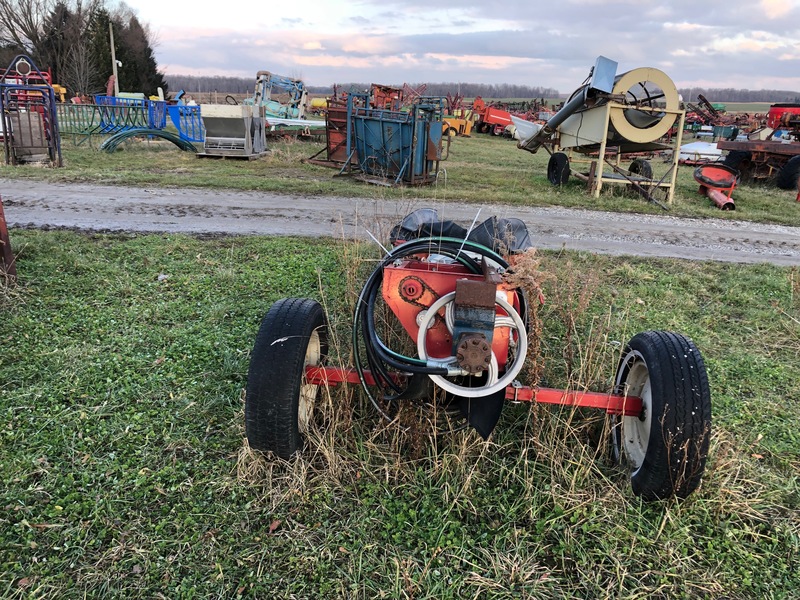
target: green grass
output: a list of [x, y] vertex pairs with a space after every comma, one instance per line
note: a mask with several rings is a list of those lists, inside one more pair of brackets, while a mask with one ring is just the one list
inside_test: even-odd
[[[302, 162], [324, 148], [320, 143], [289, 141], [270, 141], [270, 155], [255, 161], [200, 159], [165, 142], [134, 141], [123, 144], [118, 152], [108, 154], [85, 145], [76, 147], [66, 140], [63, 146], [65, 166], [59, 169], [0, 166], [0, 177], [42, 179], [60, 182], [91, 182], [140, 186], [221, 188], [270, 192], [308, 196], [327, 195], [351, 197], [420, 198], [479, 204], [493, 203], [530, 206], [564, 206], [624, 212], [665, 214], [662, 208], [627, 190], [627, 185], [606, 185], [599, 198], [589, 197], [583, 183], [573, 177], [563, 188], [554, 188], [546, 178], [548, 155], [544, 150], [534, 155], [518, 149], [514, 141], [476, 133], [472, 138], [453, 138], [448, 158], [440, 164], [444, 171], [438, 184], [413, 188], [388, 189], [363, 183], [346, 176], [337, 176], [338, 170]], [[692, 175], [695, 167], [681, 166], [677, 176], [674, 202], [668, 214], [684, 217], [738, 219], [800, 226], [800, 203], [795, 202], [796, 193], [766, 185], [742, 185], [734, 193], [737, 211], [722, 212], [698, 192], [698, 186]], [[659, 176], [667, 167], [662, 158], [652, 158], [654, 169]]]
[[[640, 329], [674, 329], [690, 335], [704, 354], [712, 387], [714, 426], [709, 464], [702, 487], [685, 502], [641, 503], [630, 491], [626, 475], [606, 459], [604, 419], [593, 412], [508, 404], [489, 443], [468, 431], [434, 439], [410, 439], [383, 425], [353, 388], [327, 392], [305, 455], [291, 463], [265, 460], [245, 448], [242, 397], [250, 349], [261, 317], [272, 302], [283, 296], [309, 296], [324, 301], [337, 339], [347, 339], [352, 304], [362, 282], [352, 260], [374, 254], [370, 247], [348, 243], [260, 237], [200, 239], [172, 235], [116, 236], [15, 230], [11, 232], [20, 278], [18, 287], [0, 286], [0, 480], [0, 596], [7, 598], [769, 598], [791, 598], [800, 585], [800, 412], [800, 272], [779, 267], [608, 257], [570, 253], [541, 253], [541, 269], [554, 277], [543, 283], [547, 301], [540, 309], [542, 376], [545, 383], [609, 389], [620, 344]], [[335, 362], [346, 362], [349, 348], [346, 342], [334, 346]], [[221, 168], [239, 170], [244, 163], [224, 162]]]

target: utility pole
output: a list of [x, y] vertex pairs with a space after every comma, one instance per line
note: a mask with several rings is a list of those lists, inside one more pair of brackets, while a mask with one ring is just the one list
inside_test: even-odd
[[117, 66], [117, 62], [115, 54], [115, 48], [113, 30], [113, 25], [109, 20], [110, 47], [111, 49], [112, 68], [112, 72], [114, 79], [114, 95], [117, 96], [119, 95], [119, 86]]

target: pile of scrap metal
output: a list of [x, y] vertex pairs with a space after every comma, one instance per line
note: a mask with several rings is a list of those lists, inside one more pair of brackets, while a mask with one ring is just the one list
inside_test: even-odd
[[687, 114], [686, 115], [686, 125], [689, 126], [696, 123], [703, 125], [721, 125], [725, 120], [725, 116], [721, 105], [716, 106], [707, 100], [702, 94], [698, 94], [698, 104], [686, 103]]
[[744, 137], [752, 131], [760, 127], [762, 120], [766, 120], [766, 115], [742, 113], [732, 114], [725, 112], [725, 105], [718, 103], [712, 103], [701, 94], [698, 94], [698, 104], [686, 103], [685, 132], [698, 138], [703, 138], [681, 146], [679, 164], [697, 166], [723, 161], [723, 153], [716, 141], [734, 141]]
[[[639, 68], [617, 75], [617, 62], [599, 56], [586, 82], [574, 92], [560, 110], [542, 126], [511, 117], [519, 131], [519, 148], [533, 153], [543, 146], [551, 155], [547, 171], [548, 179], [555, 185], [564, 185], [572, 174], [586, 182], [594, 197], [598, 197], [604, 184], [623, 184], [666, 209], [653, 195], [661, 190], [668, 205], [672, 200], [678, 164], [678, 155], [685, 113], [680, 107], [678, 90], [666, 74], [656, 68]], [[640, 153], [672, 151], [672, 165], [662, 177], [656, 178], [649, 162], [637, 156], [626, 170], [620, 166], [621, 157]], [[570, 167], [571, 162], [589, 164], [588, 172], [577, 172]], [[667, 137], [672, 130], [675, 136]]]
[[[422, 96], [418, 90], [411, 94], [402, 88], [373, 84], [368, 92], [361, 93], [353, 92], [329, 99], [326, 117], [326, 147], [306, 161], [315, 164], [337, 168], [340, 174], [348, 172], [367, 182], [385, 185], [419, 185], [433, 183], [438, 175], [439, 161], [443, 160], [442, 151], [444, 102], [442, 98]], [[324, 152], [328, 155], [326, 159], [317, 158]]]

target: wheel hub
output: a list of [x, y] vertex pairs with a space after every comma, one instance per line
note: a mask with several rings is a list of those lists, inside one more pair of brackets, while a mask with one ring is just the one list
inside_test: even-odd
[[456, 356], [458, 365], [473, 375], [478, 374], [489, 368], [492, 356], [492, 350], [490, 345], [483, 334], [469, 334], [463, 336], [457, 347]]

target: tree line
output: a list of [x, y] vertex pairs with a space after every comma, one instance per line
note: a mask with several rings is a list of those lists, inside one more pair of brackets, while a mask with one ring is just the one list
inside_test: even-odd
[[[425, 95], [442, 96], [459, 94], [467, 98], [481, 97], [502, 99], [515, 98], [540, 98], [553, 99], [565, 97], [557, 89], [547, 87], [507, 84], [488, 84], [447, 82], [433, 83], [410, 83], [410, 88], [419, 89], [425, 86]], [[678, 90], [686, 102], [696, 102], [700, 94], [713, 102], [765, 102], [800, 103], [800, 92], [781, 90], [756, 90], [725, 88], [707, 88], [691, 87]], [[252, 94], [254, 90], [255, 78], [223, 76], [165, 75], [171, 90], [182, 89], [190, 93]], [[336, 84], [337, 91], [364, 91], [370, 88], [370, 84], [349, 82]], [[309, 92], [314, 94], [333, 95], [334, 85], [329, 86], [306, 86]], [[401, 84], [391, 84], [401, 88]]]
[[[458, 83], [454, 82], [434, 83], [408, 83], [413, 90], [425, 87], [424, 95], [441, 96], [460, 94], [464, 97], [509, 98], [558, 98], [558, 91], [552, 88], [525, 85], [503, 84]], [[215, 92], [229, 94], [252, 94], [255, 86], [255, 74], [252, 78], [223, 76], [195, 76], [166, 74], [166, 79], [172, 91], [182, 89], [190, 93], [204, 93]], [[367, 91], [371, 84], [354, 82], [336, 83], [336, 87], [339, 92], [360, 91]], [[334, 85], [327, 86], [305, 86], [309, 92], [314, 94], [333, 95]], [[384, 84], [402, 88], [402, 84]]]
[[685, 102], [696, 102], [700, 94], [711, 102], [760, 102], [783, 103], [800, 103], [800, 92], [781, 90], [756, 90], [725, 88], [703, 88], [694, 87], [678, 89]]
[[113, 72], [110, 40], [109, 23], [113, 28], [115, 52], [118, 63], [118, 84], [121, 91], [142, 92], [149, 96], [155, 94], [160, 86], [166, 93], [167, 83], [158, 69], [152, 46], [152, 36], [146, 24], [142, 24], [131, 9], [123, 2], [107, 8], [106, 0], [0, 0], [0, 69], [4, 69], [18, 53], [28, 55], [42, 71], [50, 69], [53, 82], [65, 86], [70, 96], [88, 94], [105, 93], [107, 83]]

